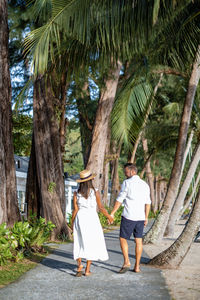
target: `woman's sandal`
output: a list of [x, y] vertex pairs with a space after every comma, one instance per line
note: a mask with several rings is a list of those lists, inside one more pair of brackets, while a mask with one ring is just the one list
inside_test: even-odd
[[76, 275], [74, 276], [76, 277], [80, 277], [84, 274], [83, 273], [82, 271], [77, 271]]
[[83, 265], [82, 265], [80, 266], [79, 266], [76, 274], [75, 277], [81, 277], [83, 274], [83, 270], [82, 272]]
[[90, 272], [85, 272], [85, 276], [91, 276], [93, 274]]

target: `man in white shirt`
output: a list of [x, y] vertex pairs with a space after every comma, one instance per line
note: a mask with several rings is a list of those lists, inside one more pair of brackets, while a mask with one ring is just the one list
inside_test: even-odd
[[122, 214], [122, 218], [120, 228], [120, 243], [122, 251], [124, 258], [124, 263], [122, 267], [119, 272], [121, 275], [130, 269], [130, 262], [128, 252], [128, 246], [127, 239], [130, 239], [132, 232], [136, 241], [135, 254], [136, 258], [135, 265], [133, 271], [136, 272], [140, 272], [140, 261], [142, 253], [143, 247], [142, 242], [142, 238], [144, 226], [146, 226], [148, 222], [148, 216], [149, 214], [151, 201], [150, 196], [150, 190], [148, 184], [140, 178], [137, 174], [137, 167], [131, 163], [127, 163], [124, 167], [124, 172], [127, 179], [123, 182], [120, 193], [116, 200], [114, 207], [111, 213], [111, 215], [114, 219], [114, 215], [124, 201], [124, 209]]

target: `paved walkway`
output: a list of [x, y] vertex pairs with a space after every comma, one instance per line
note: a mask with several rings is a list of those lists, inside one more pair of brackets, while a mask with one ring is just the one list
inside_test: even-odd
[[[166, 300], [171, 299], [168, 292], [165, 282], [160, 270], [143, 265], [141, 268], [142, 272], [137, 274], [130, 271], [122, 275], [117, 273], [123, 261], [118, 238], [119, 231], [117, 230], [106, 234], [106, 242], [109, 255], [109, 260], [105, 262], [94, 262], [91, 267], [93, 275], [89, 277], [82, 276], [81, 278], [74, 277], [76, 270], [76, 263], [73, 259], [72, 252], [73, 244], [63, 244], [50, 255], [43, 260], [37, 267], [23, 275], [18, 281], [0, 290], [0, 300], [64, 300], [84, 300], [92, 299], [107, 300], [128, 299], [141, 300], [145, 299], [154, 300], [159, 299]], [[129, 241], [130, 253], [134, 253], [134, 241]], [[142, 261], [144, 263], [148, 261], [147, 256], [143, 252]], [[132, 265], [133, 267], [135, 255], [130, 255]]]

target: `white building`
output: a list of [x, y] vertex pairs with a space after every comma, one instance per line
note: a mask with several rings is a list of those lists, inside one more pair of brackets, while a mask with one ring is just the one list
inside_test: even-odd
[[[27, 204], [25, 201], [26, 182], [28, 169], [29, 159], [28, 157], [23, 157], [15, 155], [14, 157], [15, 161], [16, 170], [17, 188], [17, 194], [20, 211], [22, 216], [27, 217]], [[68, 219], [69, 216], [72, 212], [73, 190], [77, 190], [77, 183], [74, 178], [65, 178], [65, 187], [66, 207], [66, 218]]]

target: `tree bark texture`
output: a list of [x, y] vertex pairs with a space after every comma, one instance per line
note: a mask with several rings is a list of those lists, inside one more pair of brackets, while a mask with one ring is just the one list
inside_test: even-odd
[[81, 141], [83, 155], [84, 167], [86, 168], [88, 162], [91, 146], [92, 138], [93, 120], [89, 119], [88, 112], [89, 108], [87, 104], [88, 99], [90, 103], [91, 102], [90, 95], [88, 90], [89, 86], [87, 82], [85, 82], [82, 89], [81, 98], [78, 98], [76, 101], [77, 106], [80, 125]]
[[192, 242], [193, 242], [200, 227], [200, 213], [199, 215], [200, 207], [200, 189], [199, 189], [193, 209], [187, 224], [184, 229], [183, 231], [176, 241], [167, 249], [153, 258], [149, 263], [151, 265], [158, 266], [164, 268], [168, 268], [173, 269], [179, 267], [179, 266], [188, 252], [191, 246]]
[[154, 193], [155, 197], [154, 210], [155, 213], [158, 209], [159, 203], [158, 185], [159, 176], [155, 176], [154, 179], [154, 185], [155, 195]]
[[40, 216], [40, 204], [42, 200], [40, 191], [39, 186], [37, 172], [36, 156], [35, 149], [34, 134], [33, 132], [32, 139], [31, 152], [29, 162], [27, 177], [26, 188], [26, 192], [27, 212], [29, 217], [32, 214], [36, 214], [37, 218], [41, 217]]
[[184, 155], [182, 167], [182, 171], [181, 174], [182, 174], [184, 169], [188, 154], [189, 154], [191, 147], [194, 134], [194, 131], [193, 128], [189, 136], [186, 148]]
[[111, 180], [112, 184], [111, 193], [110, 205], [108, 205], [112, 208], [114, 207], [115, 201], [119, 193], [120, 189], [119, 177], [118, 170], [119, 160], [121, 149], [122, 144], [120, 141], [120, 143], [117, 147], [116, 142], [117, 141], [113, 141], [112, 144], [112, 155], [115, 156], [115, 159], [113, 159], [111, 165], [112, 165]]
[[[152, 203], [151, 204], [151, 208], [154, 212], [155, 201], [154, 190], [154, 177], [152, 173], [150, 162], [150, 160], [149, 159], [145, 167], [146, 175], [150, 189], [150, 195]], [[145, 161], [148, 157], [148, 144], [147, 139], [143, 138], [142, 137], [142, 142], [144, 153]]]
[[192, 180], [194, 176], [200, 160], [200, 140], [199, 140], [192, 157], [187, 174], [181, 188], [170, 215], [167, 227], [166, 226], [165, 236], [173, 236], [175, 224], [177, 220], [182, 206], [183, 206], [186, 195], [190, 186]]
[[180, 183], [181, 177], [183, 159], [186, 145], [186, 141], [187, 137], [188, 129], [190, 122], [191, 114], [195, 95], [200, 75], [200, 57], [199, 52], [200, 48], [199, 47], [197, 53], [189, 81], [187, 93], [182, 114], [176, 151], [172, 170], [167, 192], [162, 208], [159, 214], [152, 227], [146, 235], [144, 239], [144, 243], [155, 243], [162, 239], [165, 231], [171, 210], [177, 195]]
[[20, 220], [20, 214], [18, 206], [16, 186], [16, 175], [14, 157], [14, 151], [12, 137], [12, 123], [11, 100], [11, 88], [9, 67], [8, 50], [8, 40], [9, 36], [7, 16], [7, 1], [3, 0], [0, 0], [0, 224], [6, 222], [8, 226], [12, 226], [15, 222]]
[[87, 165], [87, 169], [92, 170], [90, 171], [97, 174], [94, 180], [95, 187], [100, 190], [102, 189], [103, 169], [107, 137], [107, 130], [109, 123], [110, 119], [110, 115], [112, 110], [117, 88], [119, 77], [121, 66], [120, 62], [116, 67], [110, 74], [110, 78], [106, 82], [106, 86], [104, 92], [102, 92], [98, 105], [92, 137], [91, 149]]
[[[42, 77], [36, 80], [34, 86], [34, 101], [33, 105], [34, 117], [34, 127], [33, 131], [34, 135], [34, 144], [35, 148], [32, 152], [33, 157], [30, 163], [32, 162], [32, 170], [30, 170], [31, 164], [29, 168], [29, 176], [33, 175], [34, 169], [35, 167], [36, 177], [35, 182], [32, 183], [33, 190], [26, 192], [29, 193], [29, 200], [33, 196], [33, 200], [37, 202], [37, 203], [28, 203], [28, 207], [32, 206], [38, 213], [48, 221], [52, 221], [56, 226], [56, 227], [52, 234], [52, 240], [56, 239], [60, 234], [64, 233], [70, 237], [70, 231], [67, 225], [65, 217], [65, 205], [66, 205], [64, 184], [63, 167], [58, 121], [56, 118], [56, 110], [54, 105], [57, 101], [54, 96], [51, 87], [49, 79], [45, 79]], [[34, 195], [38, 190], [40, 195]], [[33, 163], [34, 159], [36, 163], [36, 167]], [[39, 209], [38, 207], [38, 201], [39, 203]]]
[[178, 219], [182, 218], [181, 217], [185, 211], [189, 206], [192, 201], [193, 197], [195, 197], [195, 194], [198, 188], [198, 187], [200, 180], [200, 171], [199, 171], [193, 187], [192, 190], [192, 191], [190, 195], [184, 204], [184, 205], [179, 214], [179, 215]]
[[102, 190], [101, 195], [102, 193], [102, 203], [107, 206], [108, 206], [108, 197], [109, 179], [109, 172], [110, 162], [109, 158], [110, 150], [111, 130], [109, 125], [108, 127], [107, 140], [105, 153], [104, 164], [103, 173]]

